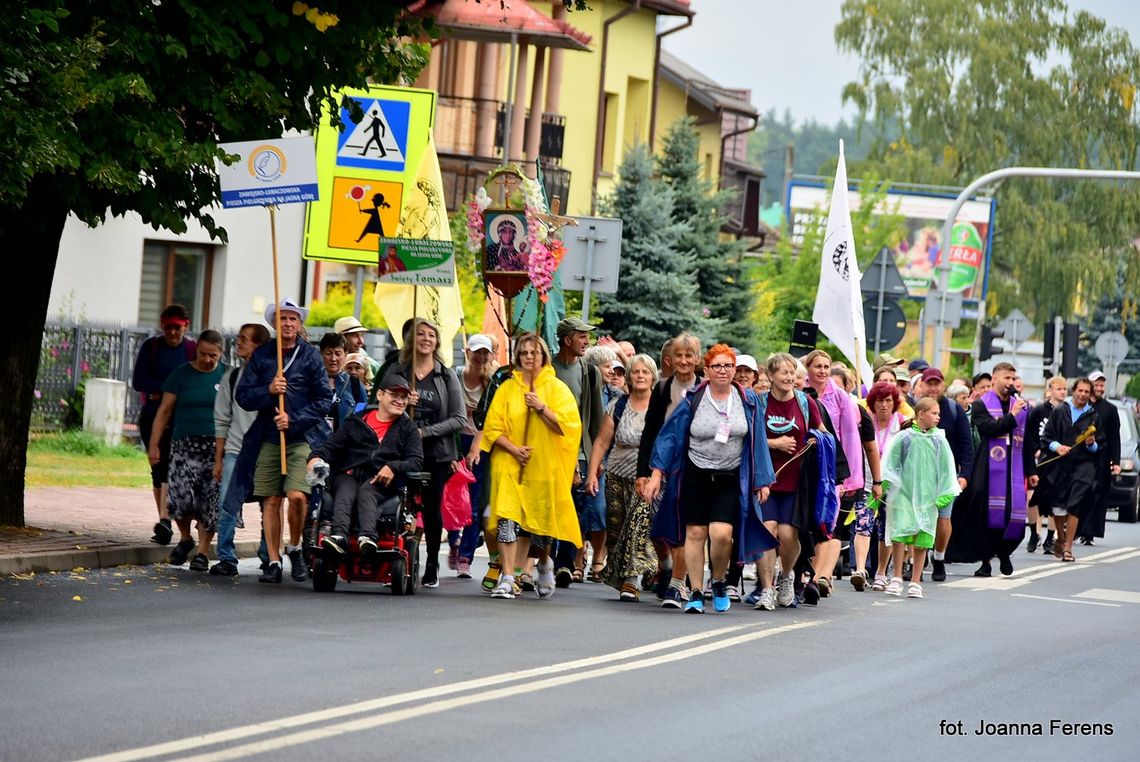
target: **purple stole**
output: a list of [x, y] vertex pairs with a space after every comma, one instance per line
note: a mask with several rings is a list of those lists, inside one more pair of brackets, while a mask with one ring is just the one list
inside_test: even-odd
[[[1004, 529], [1004, 540], [1017, 540], [1023, 536], [1027, 513], [1027, 498], [1024, 486], [1023, 449], [1028, 410], [1028, 405], [1015, 417], [1016, 427], [1012, 433], [1012, 443], [1010, 435], [991, 437], [988, 442], [989, 467], [988, 474], [988, 517], [987, 526], [991, 529]], [[990, 391], [980, 397], [988, 412], [996, 420], [1004, 416], [1000, 399], [995, 392]], [[1005, 517], [1007, 503], [1006, 484], [1011, 484], [1009, 497], [1010, 518], [1007, 524]], [[1012, 466], [1012, 482], [1008, 481]]]

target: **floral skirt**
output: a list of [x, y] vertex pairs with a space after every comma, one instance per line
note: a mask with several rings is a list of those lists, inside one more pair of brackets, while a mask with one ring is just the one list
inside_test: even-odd
[[627, 578], [633, 577], [640, 578], [644, 573], [656, 571], [657, 566], [657, 555], [650, 537], [650, 531], [655, 510], [640, 497], [635, 488], [635, 480], [619, 477], [611, 473], [607, 475], [605, 493], [607, 504], [607, 561], [602, 573], [605, 583], [619, 591]]
[[219, 483], [213, 476], [215, 441], [213, 437], [189, 436], [172, 441], [168, 496], [168, 505], [170, 517], [175, 520], [197, 519], [201, 527], [211, 531], [216, 531], [219, 503]]

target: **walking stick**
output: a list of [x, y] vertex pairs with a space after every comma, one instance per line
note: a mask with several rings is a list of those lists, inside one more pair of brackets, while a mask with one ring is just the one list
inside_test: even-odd
[[[527, 446], [527, 442], [529, 438], [529, 431], [531, 420], [531, 410], [528, 406], [526, 418], [524, 423], [523, 444], [522, 446]], [[523, 472], [525, 468], [525, 464], [520, 463], [518, 478], [518, 483], [521, 484], [523, 477]], [[529, 389], [530, 393], [534, 393], [535, 391], [533, 380], [530, 381]]]
[[[276, 206], [269, 205], [268, 209], [270, 217], [272, 255], [275, 306], [274, 315], [276, 338], [276, 355], [278, 376], [283, 374], [283, 353], [281, 339], [279, 280], [275, 218]], [[280, 472], [284, 477], [287, 473], [286, 433], [282, 429], [279, 433], [280, 463]], [[278, 413], [285, 413], [285, 395], [281, 393], [278, 397]]]

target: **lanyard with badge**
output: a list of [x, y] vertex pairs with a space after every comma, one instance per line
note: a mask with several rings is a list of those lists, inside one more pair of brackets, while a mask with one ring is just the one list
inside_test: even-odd
[[723, 411], [717, 404], [710, 391], [707, 398], [714, 410], [721, 419], [718, 423], [714, 441], [720, 444], [728, 444], [731, 431], [731, 416], [733, 397], [731, 389]]

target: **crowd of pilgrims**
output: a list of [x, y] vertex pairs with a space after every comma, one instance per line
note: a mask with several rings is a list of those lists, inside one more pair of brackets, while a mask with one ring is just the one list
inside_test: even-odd
[[[845, 570], [853, 589], [921, 600], [924, 580], [945, 581], [948, 563], [978, 564], [975, 576], [1013, 573], [1011, 553], [1028, 536], [1027, 549], [1074, 561], [1073, 544], [1103, 537], [1107, 487], [1120, 465], [1119, 421], [1099, 373], [1070, 382], [1054, 376], [1036, 407], [1024, 398], [1014, 366], [1002, 363], [972, 379], [946, 381], [940, 369], [884, 354], [875, 357], [872, 379], [863, 379], [819, 349], [800, 357], [777, 351], [761, 362], [721, 342], [708, 345], [683, 332], [649, 354], [607, 335], [593, 342], [595, 328], [574, 317], [559, 322], [553, 351], [536, 333], [515, 337], [509, 365], [497, 366], [497, 340], [481, 333], [468, 337], [463, 366], [448, 368], [436, 325], [420, 317], [404, 326], [403, 349], [381, 362], [366, 355], [360, 321], [343, 317], [315, 348], [304, 339], [305, 309], [287, 300], [267, 308], [266, 323], [282, 318], [283, 372], [265, 324], [244, 325], [235, 344], [240, 364], [226, 368], [222, 335], [208, 329], [190, 342], [186, 312], [174, 304], [162, 313], [162, 334], [143, 344], [135, 368], [135, 388], [145, 396], [140, 430], [149, 455], [159, 517], [153, 541], [165, 545], [180, 533], [169, 563], [229, 577], [238, 574], [234, 537], [246, 501], [262, 506], [262, 583], [281, 583], [284, 556], [296, 581], [309, 577], [300, 535], [315, 464], [328, 463], [336, 512], [322, 551], [343, 554], [355, 511], [360, 551], [375, 547], [376, 504], [411, 471], [431, 474], [422, 502], [423, 587], [439, 586], [442, 543], [448, 543], [447, 567], [458, 579], [471, 580], [478, 547], [490, 554], [480, 590], [499, 600], [532, 593], [543, 599], [584, 581], [611, 586], [621, 601], [637, 602], [651, 592], [661, 605], [690, 613], [723, 612], [740, 601], [762, 610], [819, 604]], [[441, 518], [443, 487], [462, 463], [469, 467], [471, 515], [466, 527], [445, 532]], [[286, 442], [287, 474], [282, 476], [279, 436]], [[218, 562], [209, 567], [208, 552], [216, 536]]]

